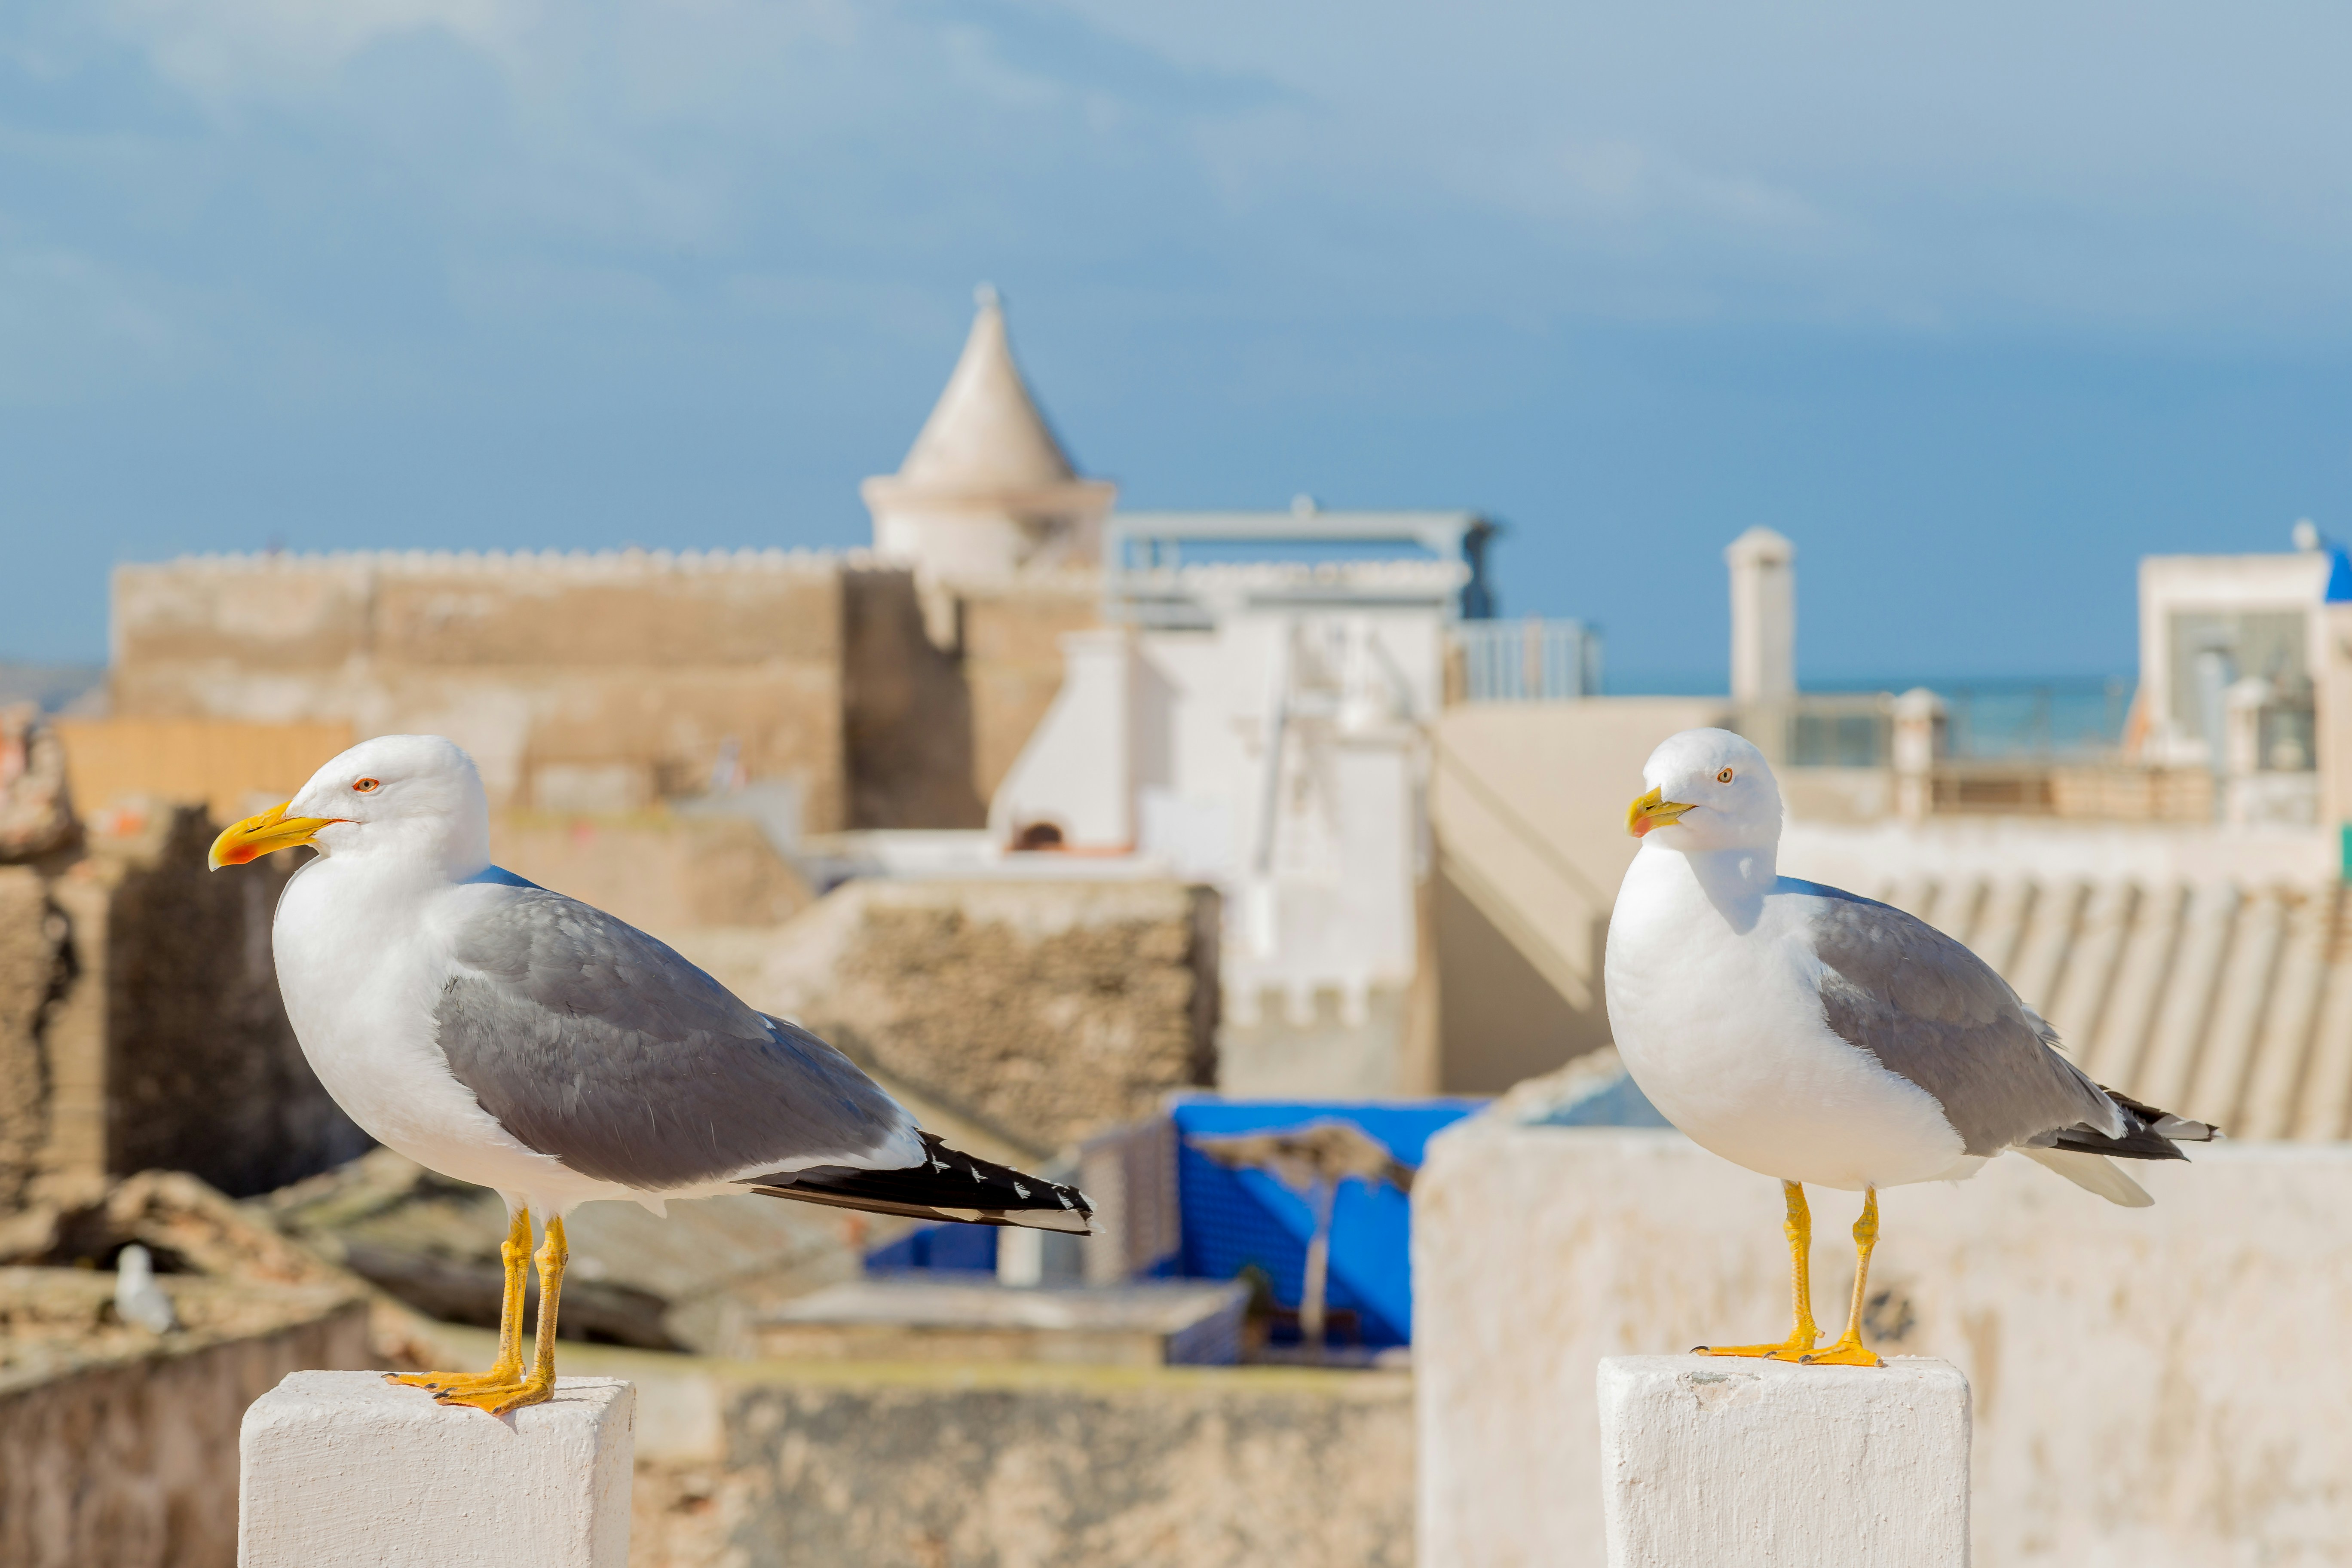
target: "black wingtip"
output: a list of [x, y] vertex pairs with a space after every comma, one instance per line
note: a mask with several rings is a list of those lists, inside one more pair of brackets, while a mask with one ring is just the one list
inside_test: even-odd
[[2165, 1111], [2103, 1085], [2099, 1088], [2126, 1113], [2126, 1131], [2120, 1137], [2110, 1137], [2085, 1124], [2061, 1131], [2051, 1142], [2056, 1148], [2130, 1159], [2153, 1160], [2188, 1160], [2188, 1155], [2177, 1144], [2185, 1142], [2211, 1142], [2222, 1136], [2219, 1128]]
[[1092, 1206], [1081, 1192], [951, 1148], [931, 1132], [921, 1132], [927, 1159], [921, 1164], [892, 1170], [867, 1170], [830, 1166], [758, 1178], [754, 1189], [769, 1195], [847, 1208], [941, 1221], [1052, 1230], [1075, 1235], [1092, 1235]]

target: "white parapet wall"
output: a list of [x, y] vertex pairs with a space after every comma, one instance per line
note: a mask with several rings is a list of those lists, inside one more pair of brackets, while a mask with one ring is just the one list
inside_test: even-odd
[[[2144, 1211], [2114, 1207], [2016, 1157], [1995, 1160], [1969, 1184], [1895, 1188], [1884, 1194], [1870, 1319], [1883, 1354], [1942, 1356], [1959, 1367], [1974, 1391], [1972, 1558], [1978, 1568], [2035, 1564], [2102, 1567], [2352, 1562], [2352, 1145], [2222, 1144], [2195, 1151], [2192, 1163], [2132, 1167], [2158, 1202]], [[1419, 1568], [1570, 1568], [1606, 1562], [1595, 1367], [1604, 1356], [1683, 1352], [1695, 1344], [1773, 1339], [1787, 1332], [1786, 1258], [1779, 1189], [1666, 1131], [1530, 1128], [1473, 1121], [1438, 1136], [1415, 1185], [1415, 1376], [1419, 1443]], [[1835, 1325], [1851, 1285], [1852, 1195], [1813, 1188], [1816, 1310]]]
[[1966, 1568], [1969, 1563], [1969, 1411], [1967, 1380], [1948, 1362], [1898, 1357], [1881, 1368], [1823, 1367], [1683, 1355], [1605, 1358], [1597, 1383], [1608, 1568]]
[[467, 1408], [441, 1406], [423, 1389], [390, 1385], [378, 1372], [294, 1373], [248, 1409], [242, 1432], [238, 1568], [626, 1568], [635, 1399], [630, 1384], [609, 1378], [562, 1378], [553, 1399], [499, 1417]]

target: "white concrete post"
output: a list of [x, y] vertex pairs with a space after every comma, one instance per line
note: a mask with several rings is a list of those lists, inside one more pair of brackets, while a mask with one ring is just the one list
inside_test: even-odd
[[1788, 703], [1796, 696], [1793, 543], [1773, 530], [1758, 525], [1740, 535], [1724, 552], [1730, 576], [1731, 622], [1731, 696], [1741, 706]]
[[2247, 677], [2234, 682], [2224, 691], [2224, 761], [2226, 772], [2232, 777], [2249, 777], [2262, 770], [2265, 760], [2261, 753], [2260, 739], [2262, 712], [2275, 700], [2275, 689], [2270, 681], [2258, 677]]
[[1964, 1568], [1969, 1560], [1970, 1413], [1968, 1384], [1959, 1370], [1940, 1360], [1898, 1358], [1881, 1368], [1810, 1367], [1774, 1362], [1687, 1356], [1603, 1358], [1598, 1378], [1608, 1564], [1618, 1568]]
[[242, 1426], [238, 1568], [626, 1568], [635, 1391], [623, 1381], [597, 1378], [562, 1378], [553, 1400], [497, 1417], [471, 1409], [438, 1405], [425, 1390], [388, 1384], [377, 1372], [296, 1372], [248, 1408]]
[[2259, 787], [2258, 778], [2265, 761], [2261, 751], [2262, 713], [2275, 700], [2275, 689], [2271, 682], [2259, 677], [2244, 677], [2231, 683], [2223, 693], [2223, 769], [2227, 776], [2223, 819], [2240, 825], [2253, 819]]

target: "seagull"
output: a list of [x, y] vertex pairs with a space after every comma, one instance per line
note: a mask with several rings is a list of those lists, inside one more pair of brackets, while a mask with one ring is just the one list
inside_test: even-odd
[[[1784, 806], [1769, 765], [1754, 744], [1725, 730], [1702, 728], [1671, 736], [1650, 756], [1626, 825], [1642, 844], [1622, 882], [1610, 923], [1604, 970], [1608, 1010], [1621, 1058], [1636, 1084], [1667, 1119], [1706, 1149], [1783, 1184], [1795, 1315], [1790, 1337], [1778, 1343], [1696, 1349], [1698, 1353], [1866, 1367], [1884, 1364], [1863, 1342], [1862, 1318], [1881, 1186], [1969, 1177], [1988, 1160], [2012, 1150], [2115, 1204], [2138, 1208], [2154, 1201], [2110, 1159], [2186, 1159], [2177, 1142], [2211, 1141], [2215, 1128], [2152, 1108], [2097, 1084], [2063, 1055], [2057, 1033], [1967, 947], [1904, 911], [1838, 889], [1776, 874]], [[1811, 1228], [1804, 1184], [1864, 1193], [1852, 1309], [1843, 1337], [1819, 1351], [1807, 1269]]]
[[[508, 1207], [499, 1352], [488, 1372], [394, 1375], [446, 1403], [501, 1413], [551, 1398], [567, 1214], [585, 1201], [634, 1200], [660, 1215], [667, 1201], [746, 1193], [922, 1218], [1090, 1234], [1091, 1208], [1080, 1192], [956, 1151], [929, 1132], [836, 1048], [792, 1023], [757, 1012], [666, 944], [617, 919], [490, 864], [486, 793], [470, 756], [442, 736], [396, 735], [369, 739], [326, 763], [291, 800], [223, 830], [209, 851], [215, 870], [305, 844], [318, 852], [291, 877], [278, 903], [271, 935], [281, 996], [303, 1053], [331, 1097], [374, 1139], [434, 1171], [499, 1192]], [[543, 1216], [543, 1241], [535, 1257], [541, 1292], [530, 1368], [523, 1367], [520, 1330], [534, 1214]]]
[[123, 1247], [117, 1259], [117, 1279], [114, 1300], [119, 1318], [159, 1336], [179, 1326], [172, 1299], [155, 1283], [152, 1256], [143, 1246], [134, 1243]]

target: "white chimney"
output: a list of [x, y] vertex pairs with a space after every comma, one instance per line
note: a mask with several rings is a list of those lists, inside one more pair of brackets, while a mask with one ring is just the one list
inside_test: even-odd
[[1776, 703], [1792, 700], [1797, 689], [1794, 651], [1795, 616], [1792, 542], [1770, 528], [1752, 527], [1726, 548], [1725, 556], [1729, 570], [1731, 607], [1731, 696], [1739, 704]]

